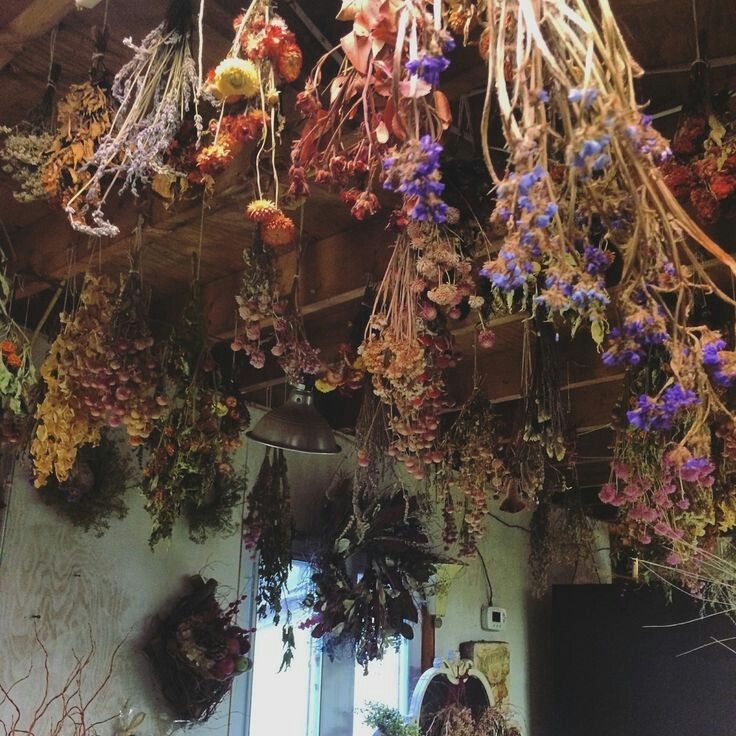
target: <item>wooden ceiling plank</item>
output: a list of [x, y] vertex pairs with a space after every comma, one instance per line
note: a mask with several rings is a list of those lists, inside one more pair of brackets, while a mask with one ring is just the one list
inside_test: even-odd
[[38, 37], [42, 36], [55, 26], [70, 12], [75, 9], [74, 0], [32, 0], [7, 26], [0, 30], [0, 69], [4, 68], [23, 48], [26, 43]]
[[[16, 298], [21, 299], [43, 291], [51, 284], [82, 273], [90, 266], [89, 259], [78, 257], [80, 246], [95, 245], [90, 249], [99, 265], [103, 266], [111, 259], [127, 253], [132, 243], [139, 215], [144, 214], [144, 243], [147, 229], [160, 238], [164, 234], [170, 238], [173, 233], [183, 228], [193, 227], [198, 229], [202, 211], [201, 200], [186, 201], [168, 209], [162, 199], [137, 200], [127, 196], [122, 198], [115, 197], [106, 205], [106, 213], [121, 231], [116, 238], [102, 240], [98, 249], [94, 240], [72, 229], [64, 213], [56, 213], [34, 223], [18, 232], [14, 239], [14, 248], [18, 259], [11, 265], [12, 272], [22, 275], [26, 283], [17, 293]], [[250, 148], [234, 159], [232, 166], [216, 181], [215, 194], [205, 212], [206, 218], [232, 204], [232, 200], [248, 189], [247, 175], [250, 167]]]

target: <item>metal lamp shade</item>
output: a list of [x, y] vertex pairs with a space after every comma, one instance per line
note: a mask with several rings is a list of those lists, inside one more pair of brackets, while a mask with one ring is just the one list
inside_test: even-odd
[[251, 431], [247, 432], [246, 436], [259, 443], [286, 450], [312, 454], [335, 454], [341, 451], [335, 440], [334, 433], [326, 420], [322, 417], [314, 406], [314, 398], [311, 391], [302, 386], [295, 386], [284, 405], [265, 414]]

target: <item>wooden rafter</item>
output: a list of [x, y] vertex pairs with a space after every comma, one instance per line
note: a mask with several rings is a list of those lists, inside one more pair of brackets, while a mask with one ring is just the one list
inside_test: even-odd
[[30, 0], [11, 22], [0, 30], [0, 69], [4, 68], [23, 48], [26, 43], [43, 35], [56, 25], [71, 11], [75, 8], [74, 0]]

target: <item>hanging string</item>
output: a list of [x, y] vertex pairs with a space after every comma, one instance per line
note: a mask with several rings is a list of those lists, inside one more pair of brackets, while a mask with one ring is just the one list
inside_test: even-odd
[[48, 72], [47, 77], [47, 87], [51, 87], [56, 88], [56, 81], [53, 76], [53, 70], [55, 54], [55, 49], [58, 31], [58, 26], [55, 26], [52, 30], [50, 36], [50, 55]]
[[107, 27], [108, 14], [109, 6], [109, 0], [105, 0], [104, 13], [103, 18], [103, 22], [102, 26], [103, 30]]
[[692, 11], [694, 27], [695, 42], [696, 54], [696, 62], [701, 61], [701, 56], [699, 32], [699, 26], [697, 12], [697, 5], [696, 7], [697, 0], [692, 0]]
[[198, 64], [199, 86], [198, 96], [201, 92], [204, 81], [203, 76], [203, 44], [204, 40], [203, 27], [203, 23], [205, 0], [200, 0], [200, 6], [198, 18]]
[[199, 233], [197, 257], [196, 279], [198, 282], [200, 278], [203, 244], [203, 234], [205, 218], [205, 201], [204, 196], [202, 198]]

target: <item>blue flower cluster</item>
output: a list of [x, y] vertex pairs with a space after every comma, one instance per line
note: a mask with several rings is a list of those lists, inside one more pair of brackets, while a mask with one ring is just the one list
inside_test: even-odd
[[514, 217], [513, 198], [516, 194], [516, 205], [520, 216], [514, 223], [516, 237], [510, 237], [500, 250], [496, 259], [485, 264], [479, 274], [489, 279], [495, 287], [504, 292], [509, 293], [522, 286], [534, 271], [534, 260], [542, 257], [541, 241], [542, 235], [539, 231], [548, 228], [558, 210], [557, 204], [548, 200], [540, 201], [539, 193], [533, 193], [532, 188], [542, 180], [546, 173], [545, 169], [540, 165], [536, 165], [534, 169], [521, 175], [514, 172], [509, 173], [507, 180], [498, 185], [497, 192], [496, 216], [503, 221], [508, 222]]
[[670, 337], [650, 314], [644, 318], [627, 319], [621, 328], [613, 328], [609, 334], [612, 345], [602, 356], [603, 363], [611, 367], [626, 364], [633, 366], [639, 365], [650, 347], [664, 344]]
[[436, 53], [432, 53], [428, 51], [422, 51], [417, 58], [408, 60], [405, 65], [406, 70], [412, 75], [416, 75], [432, 87], [438, 87], [440, 80], [440, 74], [446, 70], [450, 64], [450, 60], [445, 57], [445, 54], [450, 53], [455, 49], [455, 42], [450, 34], [443, 34], [440, 44], [440, 50]]
[[581, 103], [584, 109], [590, 108], [599, 95], [599, 91], [594, 88], [586, 88], [582, 89], [576, 88], [572, 88], [568, 94], [568, 100], [573, 103]]
[[430, 135], [424, 135], [420, 140], [406, 144], [397, 154], [384, 158], [383, 167], [387, 175], [383, 185], [385, 189], [404, 194], [408, 197], [417, 199], [409, 215], [414, 220], [441, 223], [446, 221], [447, 205], [441, 198], [445, 186], [440, 177], [440, 159], [443, 149]]
[[711, 377], [716, 384], [721, 387], [726, 388], [730, 387], [736, 379], [736, 374], [724, 372], [724, 360], [721, 354], [726, 348], [726, 342], [721, 339], [717, 339], [704, 345], [702, 350], [703, 360], [703, 365], [706, 366]]
[[439, 85], [440, 79], [440, 74], [448, 68], [450, 61], [443, 55], [433, 55], [424, 53], [418, 58], [407, 61], [405, 66], [408, 72], [413, 75], [417, 75], [430, 86], [435, 87]]
[[587, 243], [584, 249], [584, 257], [585, 271], [592, 275], [599, 275], [605, 272], [613, 261], [613, 252], [599, 248]]
[[480, 275], [489, 279], [495, 287], [507, 294], [524, 285], [529, 274], [533, 273], [533, 263], [528, 260], [520, 260], [514, 249], [502, 246], [495, 261], [487, 263], [480, 271]]
[[611, 158], [608, 151], [610, 146], [611, 136], [607, 133], [603, 133], [597, 138], [584, 140], [581, 149], [574, 156], [570, 163], [580, 178], [585, 179], [589, 178], [593, 173], [601, 171], [607, 167], [611, 162]]
[[667, 160], [672, 156], [672, 152], [667, 142], [658, 131], [652, 127], [652, 116], [643, 113], [640, 118], [639, 124], [631, 124], [626, 127], [626, 134], [633, 144], [637, 152], [642, 155], [651, 155], [657, 163], [662, 163]]
[[657, 400], [645, 394], [639, 396], [637, 403], [637, 408], [627, 412], [627, 418], [631, 427], [644, 431], [670, 431], [678, 415], [682, 410], [692, 407], [700, 403], [699, 397], [691, 390], [686, 390], [679, 384], [674, 384], [665, 390]]

